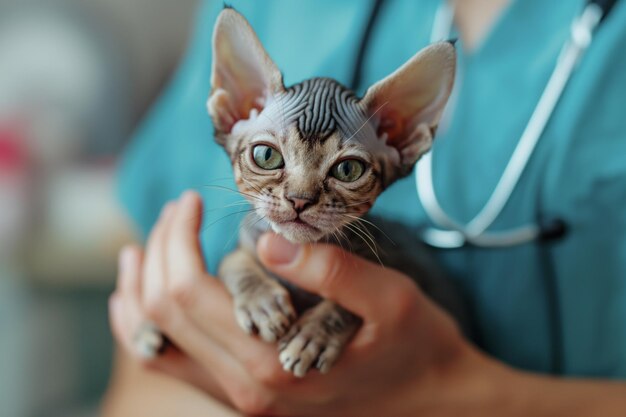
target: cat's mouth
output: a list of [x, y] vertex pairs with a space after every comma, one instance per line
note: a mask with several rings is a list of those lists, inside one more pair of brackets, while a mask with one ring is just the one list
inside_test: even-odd
[[291, 220], [275, 223], [274, 230], [285, 237], [289, 240], [294, 242], [301, 243], [311, 242], [319, 240], [323, 235], [322, 231], [318, 228], [312, 225], [298, 216]]
[[313, 226], [298, 216], [294, 219], [289, 221], [283, 222], [280, 223], [281, 226], [287, 226], [299, 228], [307, 228], [312, 230], [313, 231], [319, 231], [319, 229]]

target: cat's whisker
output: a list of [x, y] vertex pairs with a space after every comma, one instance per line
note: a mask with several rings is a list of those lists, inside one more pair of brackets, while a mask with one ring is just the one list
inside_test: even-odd
[[234, 189], [229, 188], [224, 186], [214, 185], [206, 184], [208, 185], [203, 185], [203, 187], [214, 188], [222, 190], [227, 191], [245, 196], [258, 200], [263, 201], [260, 197]]
[[252, 198], [256, 198], [258, 199], [259, 197], [254, 195], [254, 194], [247, 193], [235, 188], [232, 188], [221, 185], [210, 184], [206, 184], [202, 186], [204, 187], [211, 188], [215, 188], [219, 190], [227, 191], [244, 196]]
[[[232, 176], [227, 176], [223, 177], [213, 178], [210, 180], [212, 182], [227, 181], [233, 181], [233, 176], [231, 175]], [[206, 184], [199, 184], [194, 187], [201, 187]]]
[[191, 183], [190, 188], [195, 190], [199, 192], [201, 192], [201, 188], [213, 185], [217, 182], [232, 181], [233, 181], [233, 176], [226, 176], [224, 177], [212, 178], [208, 184], [206, 183], [200, 183], [192, 184]]
[[382, 229], [372, 222], [368, 220], [361, 217], [356, 216], [349, 214], [343, 214], [343, 215], [352, 219], [357, 222], [362, 222], [372, 226], [373, 227], [383, 234], [384, 238], [385, 237], [395, 246], [396, 244]]
[[223, 210], [228, 208], [237, 207], [248, 206], [251, 204], [250, 203], [244, 200], [242, 201], [236, 202], [219, 207], [215, 207], [207, 209], [202, 209], [202, 214], [192, 216], [189, 220], [191, 222], [196, 222], [203, 217], [208, 214], [216, 211]]
[[364, 235], [362, 230], [357, 227], [355, 223], [347, 223], [343, 226], [351, 231], [363, 241], [368, 247], [379, 262], [381, 266], [385, 266], [380, 258], [377, 249], [376, 251], [376, 246], [375, 242], [370, 243], [366, 237], [370, 236]]
[[356, 227], [364, 233], [368, 238], [373, 245], [377, 247], [376, 239], [375, 238], [371, 232], [366, 226], [365, 224], [362, 224], [357, 221], [352, 223], [351, 224]]
[[349, 223], [344, 226], [365, 243], [365, 245], [369, 248], [372, 253], [377, 259], [382, 266], [382, 262], [380, 259], [377, 251], [363, 234], [361, 230], [357, 228], [352, 224]]
[[243, 201], [239, 201], [232, 203], [219, 207], [215, 207], [208, 209], [206, 209], [202, 212], [206, 213], [204, 214], [208, 213], [229, 208], [241, 206], [246, 206], [252, 204], [248, 201], [244, 200]]
[[338, 237], [338, 241], [343, 250], [343, 246], [341, 246], [341, 239], [344, 239], [347, 245], [349, 250], [348, 251], [352, 254], [353, 250], [350, 239], [348, 237], [341, 227], [337, 227], [335, 233], [337, 233]]
[[261, 221], [266, 219], [268, 217], [265, 215], [260, 215], [257, 210], [256, 217], [256, 218], [254, 222], [250, 223], [253, 218], [255, 217], [251, 216], [246, 216], [246, 218], [244, 218], [244, 222], [248, 222], [245, 226], [251, 229], [255, 226]]
[[[244, 223], [238, 228], [234, 229], [224, 246], [224, 250], [226, 249], [234, 237], [240, 231], [241, 227], [244, 227]], [[254, 223], [245, 225], [245, 227], [249, 227], [251, 229], [253, 229], [256, 224], [260, 221], [266, 218], [264, 217], [266, 216], [260, 216]], [[247, 216], [243, 219], [242, 223], [248, 222], [249, 224], [251, 216]]]
[[215, 207], [207, 209], [202, 210], [202, 215], [194, 216], [194, 217], [189, 220], [194, 222], [198, 220], [198, 218], [204, 217], [205, 215], [218, 211], [224, 210], [229, 208], [238, 207], [250, 206], [250, 202], [243, 200], [245, 201], [242, 201], [236, 202], [219, 207]]
[[[223, 247], [223, 250], [227, 250], [226, 249], [232, 240], [238, 233], [243, 225], [239, 224], [241, 225], [237, 228], [233, 228], [233, 230], [230, 235], [228, 240], [226, 242]], [[244, 223], [247, 218], [247, 216], [245, 216], [243, 222], [244, 220]]]
[[345, 249], [342, 244], [341, 239], [338, 233], [339, 231], [339, 229], [337, 227], [336, 229], [330, 232], [330, 234], [333, 239], [339, 246], [342, 250], [342, 253], [345, 260]]
[[262, 221], [266, 219], [268, 217], [266, 216], [259, 216], [259, 218], [251, 225], [252, 229], [257, 224]]
[[373, 201], [371, 200], [364, 200], [366, 201], [357, 202], [350, 204], [345, 205], [342, 207], [352, 207], [361, 205], [365, 204], [370, 203]]
[[376, 239], [369, 229], [365, 223], [361, 223], [359, 222], [363, 219], [357, 218], [351, 223], [351, 224], [356, 227], [364, 233], [368, 238], [371, 243], [377, 248], [378, 248], [378, 243], [377, 245]]
[[207, 225], [202, 228], [202, 231], [205, 231], [217, 223], [227, 218], [232, 216], [255, 211], [254, 207], [249, 209], [243, 210], [227, 214], [221, 217]]
[[[338, 237], [336, 233], [336, 228], [335, 230], [331, 230], [329, 233], [328, 231], [325, 242], [327, 243], [330, 242], [338, 241]], [[336, 242], [340, 245], [341, 247], [340, 242]], [[329, 235], [330, 237], [330, 238], [328, 237]], [[331, 238], [333, 239], [330, 239]]]

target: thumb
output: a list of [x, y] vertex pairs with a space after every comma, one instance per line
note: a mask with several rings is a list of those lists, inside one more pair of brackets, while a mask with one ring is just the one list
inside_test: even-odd
[[306, 245], [294, 244], [275, 234], [267, 233], [260, 238], [257, 247], [259, 259], [267, 269], [305, 290], [315, 293], [340, 305], [365, 319], [378, 317], [385, 307], [394, 304], [400, 294], [417, 290], [416, 286], [404, 275], [394, 270], [386, 268], [344, 251], [333, 245], [324, 244]]

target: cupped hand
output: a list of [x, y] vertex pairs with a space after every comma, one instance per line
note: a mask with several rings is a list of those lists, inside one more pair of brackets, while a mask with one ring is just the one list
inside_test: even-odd
[[[131, 247], [122, 251], [117, 289], [111, 298], [111, 317], [114, 333], [122, 346], [149, 366], [191, 383], [247, 414], [285, 416], [404, 416], [425, 415], [468, 394], [468, 386], [481, 387], [478, 369], [486, 362], [462, 337], [457, 327], [450, 317], [421, 293], [409, 278], [398, 272], [359, 258], [330, 245], [293, 245], [277, 235], [264, 235], [258, 243], [258, 255], [265, 267], [302, 288], [334, 301], [363, 318], [363, 325], [330, 372], [324, 376], [314, 372], [299, 380], [283, 370], [279, 362], [277, 347], [247, 335], [236, 325], [231, 299], [221, 282], [206, 272], [198, 239], [202, 208], [201, 200], [196, 193], [187, 192], [177, 201], [166, 206], [150, 236], [144, 254], [139, 248]], [[175, 344], [159, 357], [149, 360], [137, 356], [132, 340], [139, 325], [146, 320], [153, 322]]]

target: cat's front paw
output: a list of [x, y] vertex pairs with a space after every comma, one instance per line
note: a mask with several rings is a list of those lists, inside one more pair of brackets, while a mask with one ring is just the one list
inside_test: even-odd
[[344, 347], [358, 328], [360, 323], [360, 319], [328, 301], [323, 301], [305, 314], [300, 319], [281, 340], [279, 346], [279, 359], [285, 371], [293, 373], [297, 377], [304, 377], [313, 366], [323, 373], [327, 373], [340, 355]]
[[248, 334], [258, 334], [264, 340], [268, 342], [275, 342], [285, 335], [296, 318], [296, 313], [291, 303], [288, 291], [275, 281], [250, 280], [247, 287], [234, 296], [235, 314], [238, 323]]

